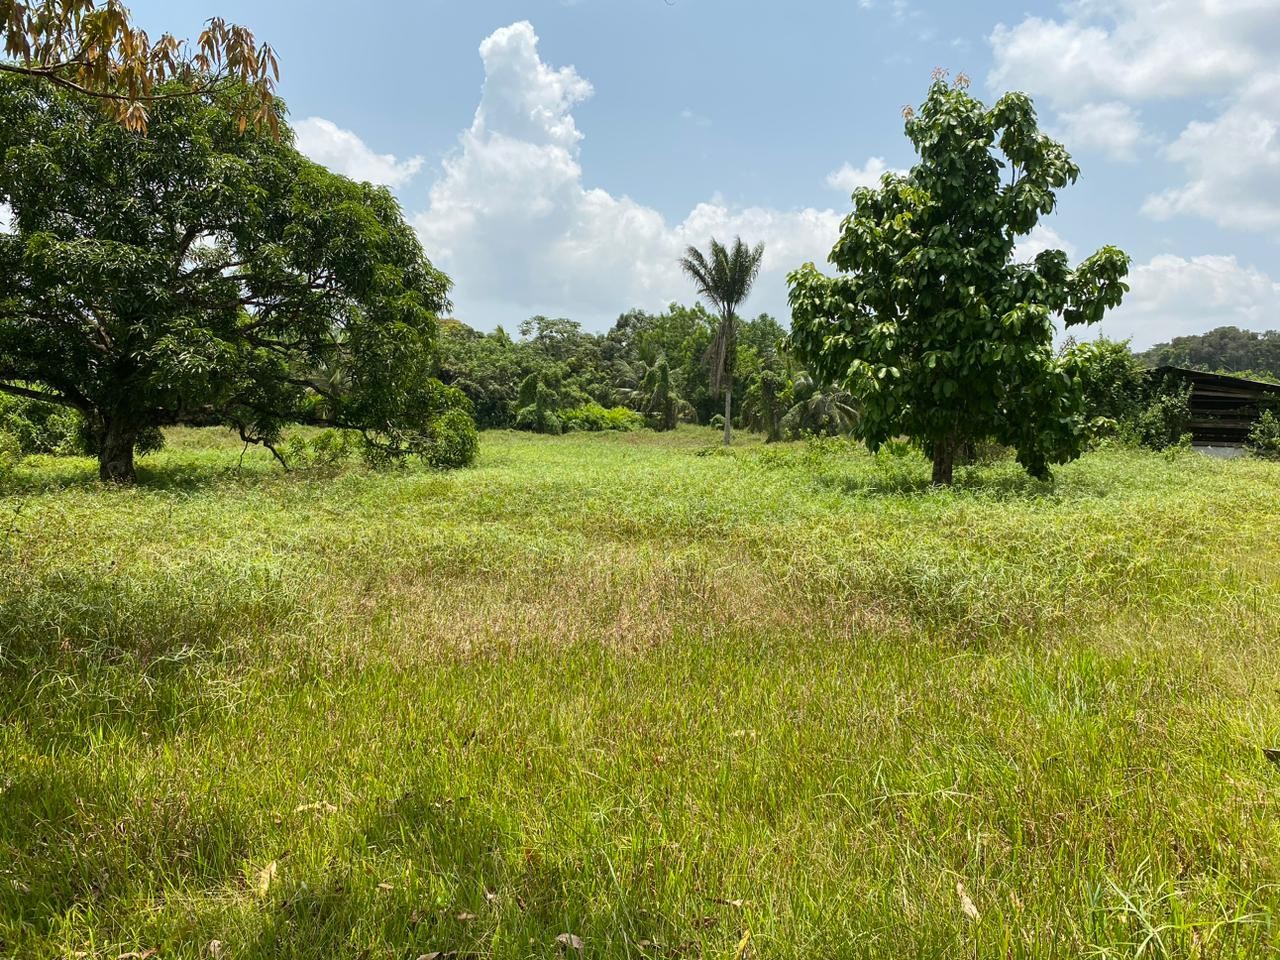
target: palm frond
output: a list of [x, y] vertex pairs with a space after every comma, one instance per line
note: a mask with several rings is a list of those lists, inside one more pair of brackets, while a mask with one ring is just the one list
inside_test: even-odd
[[707, 254], [690, 245], [680, 261], [681, 267], [694, 283], [700, 296], [709, 302], [720, 315], [720, 323], [705, 358], [711, 373], [712, 389], [718, 392], [728, 381], [735, 349], [737, 310], [747, 298], [761, 268], [764, 251], [763, 243], [750, 248], [739, 238], [728, 248], [712, 237]]

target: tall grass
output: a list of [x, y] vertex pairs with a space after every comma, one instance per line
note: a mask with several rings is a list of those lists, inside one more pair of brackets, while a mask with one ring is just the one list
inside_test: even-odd
[[924, 460], [826, 443], [714, 449], [712, 432], [686, 429], [673, 435], [486, 436], [480, 465], [465, 472], [333, 470], [286, 475], [216, 432], [176, 431], [166, 451], [143, 460], [138, 490], [99, 488], [88, 461], [28, 460], [0, 491], [0, 957], [335, 957], [575, 957], [647, 957], [1256, 957], [1280, 947], [1280, 772], [1260, 752], [1280, 739], [1280, 553], [1280, 467], [1107, 450], [1061, 470], [1054, 485], [1035, 483], [1004, 461], [961, 471], [955, 491], [931, 491]]

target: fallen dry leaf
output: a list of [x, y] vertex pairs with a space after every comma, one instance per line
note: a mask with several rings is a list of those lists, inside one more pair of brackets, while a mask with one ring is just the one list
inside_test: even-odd
[[972, 920], [976, 921], [980, 919], [980, 914], [973, 901], [968, 894], [962, 882], [958, 881], [956, 885], [957, 894], [960, 899], [963, 912]]
[[148, 958], [155, 956], [158, 952], [158, 948], [150, 948], [144, 951], [138, 952], [137, 951], [124, 953], [118, 955], [117, 960], [148, 960]]
[[257, 877], [256, 890], [258, 896], [264, 897], [268, 894], [269, 890], [277, 875], [277, 862], [273, 860], [264, 868], [259, 873]]
[[455, 919], [465, 922], [469, 922], [477, 919], [476, 915], [464, 911], [457, 914]]
[[223, 956], [223, 943], [220, 941], [215, 939], [210, 941], [207, 947], [207, 950], [211, 957], [215, 958], [215, 960]]
[[582, 940], [574, 934], [566, 932], [561, 934], [556, 937], [556, 942], [563, 948], [567, 947], [576, 950], [580, 955], [584, 949], [584, 945]]
[[389, 891], [394, 889], [393, 885], [385, 882], [377, 883], [377, 889], [384, 891]]

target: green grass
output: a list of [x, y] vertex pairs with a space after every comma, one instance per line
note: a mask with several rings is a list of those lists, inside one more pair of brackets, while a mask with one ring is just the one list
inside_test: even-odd
[[138, 490], [104, 490], [87, 460], [29, 460], [0, 489], [0, 956], [297, 958], [576, 957], [557, 937], [572, 933], [585, 957], [1261, 957], [1280, 950], [1280, 772], [1259, 749], [1280, 742], [1280, 467], [1106, 450], [1060, 470], [1054, 486], [1029, 481], [1009, 462], [962, 470], [955, 491], [930, 491], [926, 463], [826, 444], [715, 450], [710, 430], [669, 435], [487, 436], [475, 470], [279, 474], [266, 457], [214, 432], [174, 432], [168, 450], [143, 460]]

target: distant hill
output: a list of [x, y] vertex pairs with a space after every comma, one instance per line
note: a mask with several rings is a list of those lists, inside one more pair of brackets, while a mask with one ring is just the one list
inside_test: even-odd
[[1178, 337], [1169, 342], [1158, 344], [1137, 356], [1141, 361], [1151, 367], [1170, 365], [1206, 371], [1252, 375], [1271, 380], [1280, 379], [1280, 331], [1274, 330], [1262, 332], [1243, 330], [1233, 326], [1223, 326], [1202, 334]]

